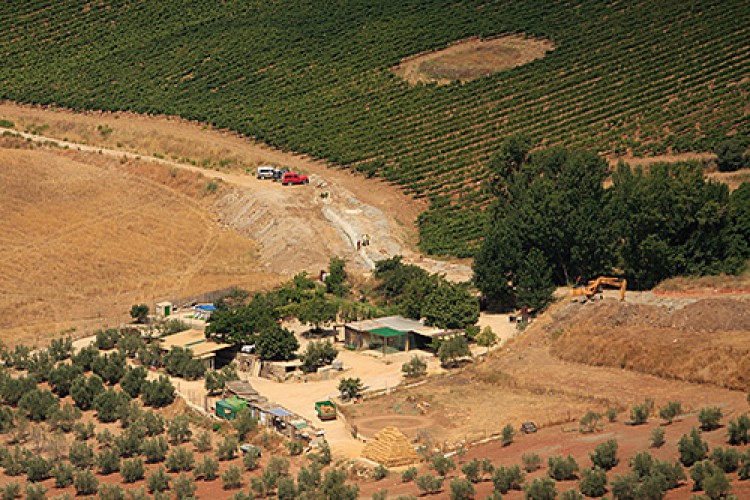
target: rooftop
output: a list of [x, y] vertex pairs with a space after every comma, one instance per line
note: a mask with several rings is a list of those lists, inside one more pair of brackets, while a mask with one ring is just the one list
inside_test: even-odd
[[203, 359], [213, 357], [217, 351], [232, 347], [231, 344], [218, 343], [206, 338], [204, 332], [200, 330], [191, 329], [161, 338], [161, 350], [168, 351], [176, 347], [186, 348], [191, 350], [195, 359]]

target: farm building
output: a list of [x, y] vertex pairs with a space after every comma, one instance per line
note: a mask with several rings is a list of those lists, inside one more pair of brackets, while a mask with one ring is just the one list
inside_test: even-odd
[[351, 348], [381, 350], [385, 354], [389, 351], [408, 351], [412, 349], [423, 349], [429, 346], [433, 339], [448, 335], [451, 333], [438, 328], [427, 326], [420, 321], [405, 318], [401, 316], [389, 316], [374, 319], [348, 323], [344, 326], [345, 332], [345, 344]]
[[200, 330], [191, 329], [161, 338], [160, 347], [163, 351], [169, 351], [175, 347], [179, 347], [191, 350], [194, 359], [206, 360], [208, 367], [213, 369], [216, 365], [216, 358], [218, 354], [228, 358], [232, 356], [234, 346], [230, 344], [219, 343], [206, 338], [204, 332]]

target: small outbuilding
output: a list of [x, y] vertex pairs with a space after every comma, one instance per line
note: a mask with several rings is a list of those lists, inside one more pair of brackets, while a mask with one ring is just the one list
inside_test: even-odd
[[366, 349], [381, 350], [385, 354], [389, 351], [408, 351], [412, 349], [423, 349], [429, 346], [433, 338], [449, 335], [449, 333], [441, 329], [424, 325], [421, 321], [405, 318], [401, 316], [389, 316], [374, 319], [348, 323], [344, 326], [346, 345], [354, 349]]
[[170, 316], [174, 311], [174, 306], [172, 302], [164, 301], [156, 304], [155, 313], [158, 318], [166, 318]]
[[247, 407], [247, 402], [243, 399], [234, 396], [226, 399], [217, 401], [215, 412], [218, 417], [230, 420], [235, 419], [239, 411]]
[[228, 352], [235, 346], [228, 344], [215, 342], [211, 339], [207, 339], [204, 332], [200, 330], [191, 329], [161, 338], [160, 348], [164, 351], [169, 351], [175, 347], [179, 347], [191, 350], [194, 359], [205, 360], [209, 368], [214, 368], [216, 355], [224, 351]]

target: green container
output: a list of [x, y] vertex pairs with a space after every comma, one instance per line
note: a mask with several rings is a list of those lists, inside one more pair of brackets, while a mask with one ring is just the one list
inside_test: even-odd
[[235, 396], [222, 400], [216, 402], [216, 410], [215, 412], [218, 417], [230, 420], [235, 419], [238, 412], [244, 408], [247, 408], [247, 403], [246, 401]]

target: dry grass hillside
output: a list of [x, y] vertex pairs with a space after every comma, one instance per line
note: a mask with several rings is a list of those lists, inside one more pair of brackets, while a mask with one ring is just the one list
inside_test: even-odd
[[17, 140], [4, 138], [0, 154], [0, 260], [3, 270], [0, 279], [0, 330], [2, 339], [14, 343], [57, 333], [64, 328], [118, 323], [133, 303], [189, 295], [232, 285], [241, 285], [259, 288], [279, 281], [278, 275], [255, 271], [259, 252], [254, 242], [231, 230], [222, 228], [210, 211], [210, 205], [222, 190], [219, 186], [213, 195], [208, 181], [200, 175], [142, 162], [127, 162], [98, 155], [51, 149], [20, 148]]
[[570, 324], [552, 344], [551, 354], [565, 360], [599, 366], [617, 367], [672, 379], [711, 384], [738, 390], [750, 390], [750, 301], [727, 298], [715, 299], [704, 299], [675, 310], [653, 305], [632, 304], [609, 301], [587, 304], [568, 320]]

